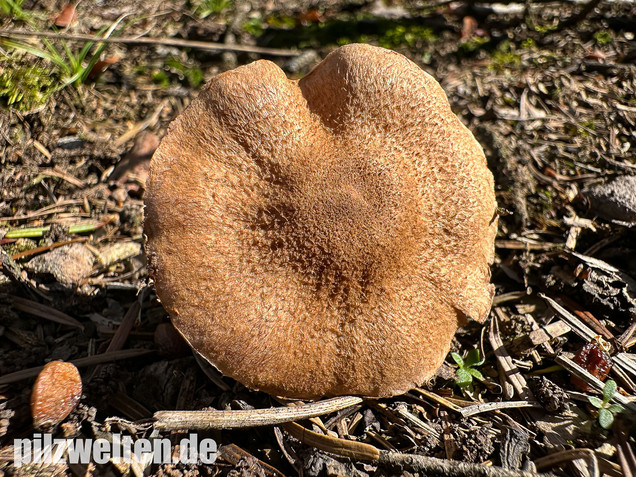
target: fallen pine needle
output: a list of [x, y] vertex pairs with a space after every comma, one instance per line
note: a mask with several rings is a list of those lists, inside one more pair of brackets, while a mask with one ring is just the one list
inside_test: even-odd
[[[69, 361], [79, 368], [120, 360], [136, 358], [143, 355], [149, 354], [154, 352], [153, 350], [141, 349], [129, 349], [100, 354], [76, 359]], [[37, 376], [44, 366], [39, 366], [26, 369], [0, 376], [0, 385], [8, 384]]]

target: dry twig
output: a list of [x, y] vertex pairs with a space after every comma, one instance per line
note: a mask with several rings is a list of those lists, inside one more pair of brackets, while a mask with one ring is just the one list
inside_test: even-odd
[[280, 424], [292, 421], [306, 419], [334, 412], [362, 402], [360, 397], [345, 396], [297, 406], [262, 409], [236, 410], [223, 411], [219, 410], [193, 411], [160, 411], [154, 414], [156, 430], [196, 430], [248, 428]]
[[105, 38], [91, 35], [75, 34], [52, 32], [33, 32], [24, 30], [12, 29], [4, 29], [0, 31], [0, 37], [11, 38], [26, 38], [30, 37], [49, 38], [70, 41], [84, 42], [97, 41], [104, 43], [114, 43], [128, 45], [146, 45], [157, 46], [157, 45], [218, 51], [229, 51], [286, 57], [291, 57], [299, 55], [299, 51], [287, 49], [270, 48], [237, 44], [229, 45], [222, 43], [165, 38], [125, 37], [111, 37]]
[[[489, 332], [489, 339], [497, 360], [499, 366], [507, 380], [511, 383], [516, 392], [521, 399], [534, 401], [534, 397], [522, 375], [514, 364], [510, 356], [504, 347], [499, 333], [497, 317], [504, 318], [503, 311], [499, 308], [494, 308], [494, 314], [491, 320], [491, 324]], [[504, 382], [501, 386], [505, 386]]]
[[473, 464], [418, 455], [406, 454], [398, 452], [382, 451], [371, 445], [323, 435], [309, 430], [295, 423], [288, 423], [283, 426], [286, 431], [300, 441], [324, 451], [358, 460], [376, 462], [380, 465], [402, 472], [420, 472], [426, 475], [433, 475], [453, 477], [527, 477], [549, 474], [540, 474], [506, 469], [477, 464]]

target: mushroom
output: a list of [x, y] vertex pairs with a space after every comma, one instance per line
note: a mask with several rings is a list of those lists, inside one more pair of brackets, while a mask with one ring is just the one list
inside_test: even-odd
[[46, 428], [54, 426], [63, 421], [77, 406], [80, 400], [82, 392], [82, 381], [78, 370], [71, 362], [53, 361], [46, 364], [38, 375], [33, 387], [30, 402], [34, 428]]
[[333, 51], [313, 71], [299, 81], [289, 80], [273, 62], [261, 60], [215, 76], [172, 125], [152, 159], [145, 197], [146, 210], [145, 227], [150, 272], [163, 305], [189, 344], [223, 373], [251, 388], [286, 397], [310, 399], [339, 395], [388, 396], [403, 393], [431, 377], [446, 357], [455, 330], [469, 318], [483, 321], [490, 310], [494, 288], [489, 283], [497, 220], [493, 181], [480, 145], [452, 112], [443, 90], [433, 78], [399, 53], [368, 45], [352, 44]]

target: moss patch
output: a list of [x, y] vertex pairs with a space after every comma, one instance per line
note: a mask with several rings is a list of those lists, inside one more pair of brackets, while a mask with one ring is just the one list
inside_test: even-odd
[[44, 103], [53, 92], [56, 80], [49, 70], [36, 65], [26, 66], [21, 64], [13, 59], [9, 59], [0, 64], [0, 102], [5, 107], [12, 107], [21, 112], [26, 112], [35, 109]]

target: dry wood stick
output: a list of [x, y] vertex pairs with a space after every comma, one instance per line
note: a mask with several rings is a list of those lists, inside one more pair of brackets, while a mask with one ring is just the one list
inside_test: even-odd
[[287, 57], [299, 56], [300, 52], [296, 50], [286, 49], [270, 48], [246, 45], [229, 45], [221, 43], [187, 40], [172, 38], [121, 37], [111, 37], [105, 38], [94, 35], [60, 33], [56, 32], [33, 32], [24, 30], [12, 29], [2, 29], [0, 32], [0, 37], [11, 38], [25, 38], [30, 37], [51, 38], [69, 41], [87, 42], [90, 41], [104, 43], [114, 43], [130, 45], [163, 45], [207, 50], [228, 51]]
[[506, 350], [499, 334], [497, 316], [501, 319], [506, 318], [503, 312], [500, 308], [496, 307], [491, 322], [489, 333], [489, 339], [497, 360], [499, 367], [504, 370], [504, 374], [512, 385], [514, 389], [521, 399], [535, 401], [533, 394], [528, 387], [525, 379], [521, 374]]
[[[598, 392], [602, 392], [604, 387], [604, 383], [584, 368], [568, 358], [562, 355], [555, 358], [555, 362], [571, 373], [584, 381]], [[629, 398], [616, 391], [612, 399], [612, 400], [630, 409], [631, 411], [636, 412], [636, 400], [633, 398]]]
[[537, 403], [528, 401], [503, 401], [501, 402], [491, 402], [472, 405], [464, 408], [459, 411], [463, 417], [468, 417], [485, 412], [494, 411], [503, 409], [526, 408], [541, 408], [541, 405]]
[[538, 469], [555, 466], [556, 465], [578, 459], [584, 459], [588, 464], [588, 468], [590, 471], [592, 477], [598, 477], [599, 475], [598, 461], [593, 450], [589, 449], [572, 449], [558, 452], [536, 459], [534, 462]]
[[362, 402], [361, 397], [345, 396], [307, 404], [296, 406], [262, 409], [238, 410], [174, 411], [159, 411], [154, 414], [155, 428], [159, 430], [199, 430], [247, 428], [272, 425], [278, 425], [283, 423], [315, 417], [337, 411]]
[[383, 466], [398, 470], [398, 472], [418, 472], [428, 475], [455, 477], [536, 477], [541, 475], [546, 476], [550, 474], [539, 474], [477, 464], [473, 464], [418, 455], [387, 451], [382, 451], [371, 445], [323, 435], [309, 430], [295, 423], [288, 423], [282, 427], [294, 437], [304, 443], [315, 447], [324, 451], [358, 460], [376, 462]]

